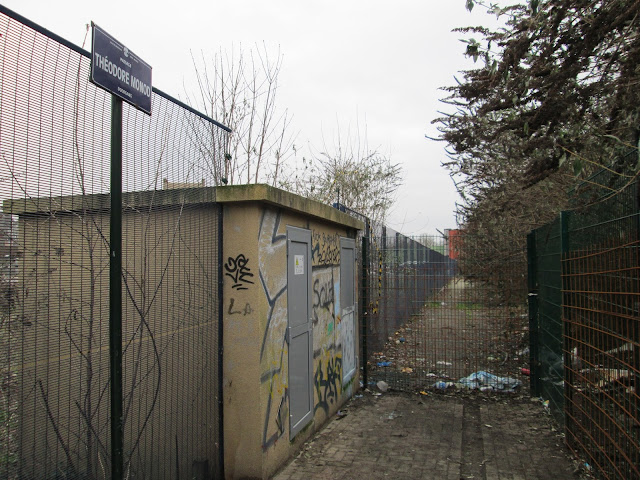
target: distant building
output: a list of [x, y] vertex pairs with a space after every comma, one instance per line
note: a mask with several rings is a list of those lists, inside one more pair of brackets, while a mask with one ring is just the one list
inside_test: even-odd
[[458, 229], [446, 229], [445, 233], [447, 237], [448, 251], [448, 255], [450, 259], [456, 260], [459, 258], [462, 245], [462, 231]]

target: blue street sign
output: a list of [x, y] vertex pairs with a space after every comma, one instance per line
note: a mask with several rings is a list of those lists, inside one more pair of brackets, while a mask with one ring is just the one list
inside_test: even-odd
[[99, 27], [92, 22], [92, 36], [91, 77], [92, 82], [146, 113], [151, 115], [152, 73], [152, 67]]

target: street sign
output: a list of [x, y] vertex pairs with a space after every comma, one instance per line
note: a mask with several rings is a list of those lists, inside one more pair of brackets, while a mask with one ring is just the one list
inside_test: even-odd
[[92, 33], [91, 82], [104, 89], [150, 115], [151, 111], [152, 77], [152, 67], [99, 27], [92, 22], [93, 31]]

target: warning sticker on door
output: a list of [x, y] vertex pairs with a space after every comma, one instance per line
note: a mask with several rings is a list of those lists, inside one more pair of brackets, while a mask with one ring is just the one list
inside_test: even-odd
[[295, 261], [294, 274], [297, 275], [303, 275], [304, 273], [304, 255], [294, 255], [294, 263]]

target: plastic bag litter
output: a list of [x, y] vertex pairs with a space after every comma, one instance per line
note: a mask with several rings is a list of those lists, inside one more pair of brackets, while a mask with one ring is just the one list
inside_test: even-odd
[[472, 389], [479, 389], [483, 391], [492, 391], [512, 392], [521, 386], [521, 381], [519, 380], [507, 377], [499, 377], [493, 374], [483, 371], [479, 371], [473, 373], [467, 377], [460, 379], [458, 383], [467, 388]]
[[432, 389], [433, 388], [440, 390], [445, 390], [452, 387], [455, 387], [455, 384], [453, 382], [439, 381], [432, 385]]

